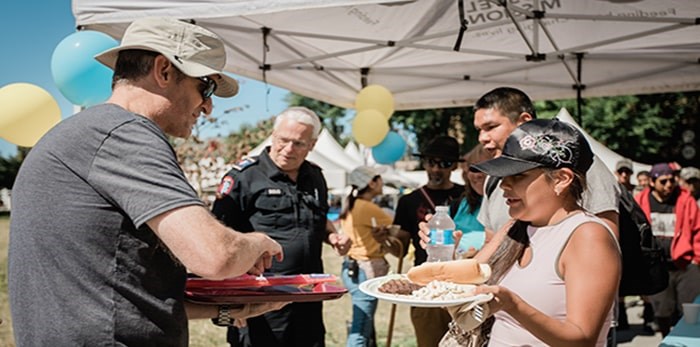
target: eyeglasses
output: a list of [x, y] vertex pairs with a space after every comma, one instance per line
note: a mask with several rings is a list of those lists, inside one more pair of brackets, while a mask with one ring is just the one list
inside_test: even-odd
[[198, 78], [203, 84], [200, 86], [199, 91], [203, 99], [205, 99], [210, 98], [215, 91], [217, 87], [217, 86], [216, 82], [212, 79], [206, 76], [202, 76], [204, 77], [198, 77]]
[[659, 179], [658, 182], [662, 185], [666, 185], [667, 183], [674, 184], [675, 182], [675, 178], [668, 178], [666, 179]]
[[430, 167], [434, 166], [438, 166], [439, 168], [444, 169], [451, 168], [455, 162], [454, 161], [444, 160], [440, 160], [432, 158], [428, 158], [430, 159], [424, 159], [424, 163], [428, 166]]
[[617, 170], [617, 173], [621, 175], [624, 174], [631, 175], [632, 173], [632, 171], [628, 169], [624, 168]]
[[273, 139], [276, 140], [277, 144], [281, 146], [281, 147], [285, 147], [289, 144], [291, 143], [293, 148], [298, 150], [307, 149], [310, 145], [310, 144], [304, 141], [295, 140], [274, 136]]

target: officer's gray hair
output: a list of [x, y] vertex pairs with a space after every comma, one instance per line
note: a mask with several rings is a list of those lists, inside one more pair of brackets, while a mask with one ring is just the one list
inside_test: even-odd
[[321, 130], [321, 123], [320, 119], [315, 112], [305, 107], [299, 106], [295, 106], [287, 109], [282, 112], [276, 117], [275, 122], [273, 127], [273, 131], [277, 130], [281, 124], [283, 120], [289, 120], [312, 126], [313, 128], [312, 139], [317, 139], [319, 134]]

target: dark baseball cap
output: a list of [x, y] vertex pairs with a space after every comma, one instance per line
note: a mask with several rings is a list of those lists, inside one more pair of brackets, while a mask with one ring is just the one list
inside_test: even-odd
[[458, 140], [450, 136], [438, 136], [429, 142], [421, 152], [422, 153], [414, 153], [415, 156], [422, 157], [432, 157], [455, 162], [460, 161], [465, 161], [460, 156]]
[[536, 168], [548, 168], [557, 169], [567, 167], [584, 174], [593, 163], [593, 153], [588, 142], [580, 131], [571, 125], [557, 120], [536, 119], [524, 123], [515, 129], [507, 139], [502, 153], [499, 157], [469, 166], [471, 171], [481, 171], [491, 176], [500, 177], [512, 176]]
[[669, 163], [658, 163], [653, 165], [650, 171], [650, 176], [654, 179], [655, 179], [661, 176], [674, 174], [674, 170]]

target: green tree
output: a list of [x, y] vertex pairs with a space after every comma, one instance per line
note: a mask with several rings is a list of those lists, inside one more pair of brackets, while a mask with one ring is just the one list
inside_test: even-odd
[[291, 106], [304, 106], [316, 112], [322, 120], [324, 125], [330, 132], [333, 137], [344, 147], [351, 139], [343, 135], [345, 129], [343, 123], [347, 115], [347, 110], [324, 102], [293, 93], [289, 93], [284, 100]]
[[[689, 143], [684, 143], [682, 133], [688, 129], [699, 135], [697, 115], [700, 114], [700, 92], [689, 93], [678, 93], [592, 98], [585, 100], [582, 109], [582, 127], [597, 140], [619, 154], [637, 161], [651, 163], [662, 161], [677, 161], [683, 165], [697, 165], [698, 158], [683, 158], [681, 152], [684, 146], [696, 147], [697, 139]], [[538, 101], [536, 107], [540, 118], [553, 118], [563, 106], [572, 113], [576, 110], [576, 100]]]
[[432, 139], [437, 136], [444, 135], [454, 136], [460, 143], [462, 153], [466, 153], [471, 148], [478, 143], [477, 134], [473, 126], [473, 107], [465, 107], [463, 108], [452, 108], [398, 111], [394, 113], [390, 119], [393, 126], [400, 126], [409, 131], [414, 133], [416, 137], [416, 150], [420, 150]]
[[16, 176], [23, 161], [26, 156], [29, 152], [31, 148], [25, 147], [17, 147], [17, 152], [14, 156], [6, 158], [4, 157], [0, 157], [0, 188], [6, 188], [11, 189], [14, 183]]

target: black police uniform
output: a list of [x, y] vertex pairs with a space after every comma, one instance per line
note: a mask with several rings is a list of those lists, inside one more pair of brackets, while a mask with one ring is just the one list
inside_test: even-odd
[[[322, 242], [327, 238], [326, 223], [326, 214], [328, 210], [326, 182], [319, 167], [307, 161], [301, 165], [296, 182], [278, 168], [270, 158], [268, 146], [258, 157], [248, 158], [237, 164], [222, 180], [212, 212], [229, 227], [241, 232], [262, 231], [278, 242], [283, 247], [284, 259], [281, 263], [274, 260], [270, 272], [276, 274], [323, 273], [321, 254]], [[248, 319], [248, 333], [242, 332], [242, 345], [261, 347], [290, 346], [300, 347], [311, 346], [324, 346], [325, 329], [323, 323], [321, 302], [293, 303], [278, 311], [270, 312], [262, 316]], [[229, 329], [229, 342], [234, 346], [241, 346], [236, 329]]]

